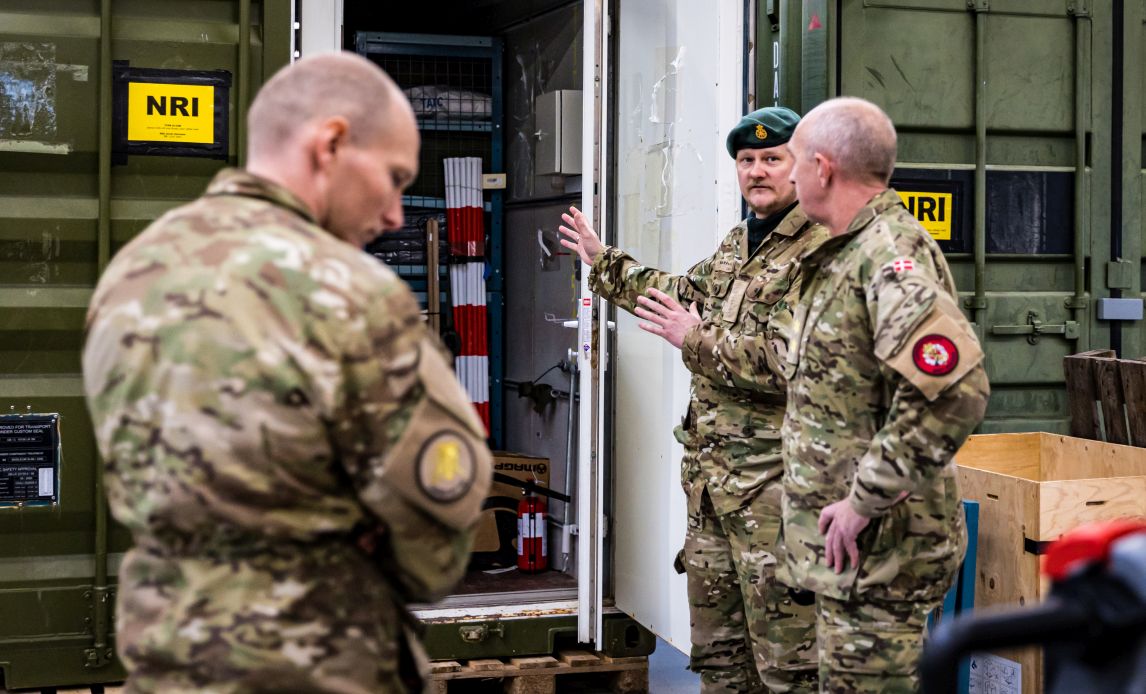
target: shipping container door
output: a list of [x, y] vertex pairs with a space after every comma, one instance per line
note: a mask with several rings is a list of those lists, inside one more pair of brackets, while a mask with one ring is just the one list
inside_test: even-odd
[[7, 0], [0, 8], [0, 685], [13, 688], [99, 683], [124, 677], [115, 657], [113, 614], [116, 569], [131, 537], [108, 518], [101, 485], [100, 466], [83, 397], [80, 363], [85, 311], [95, 284], [111, 256], [161, 213], [200, 194], [215, 171], [239, 158], [246, 100], [266, 76], [289, 59], [291, 3], [282, 0]]
[[[1110, 343], [1122, 326], [1097, 317], [1096, 302], [1125, 280], [1114, 261], [1111, 217], [1112, 3], [1074, 0], [877, 0], [842, 3], [814, 0], [802, 3], [776, 2], [800, 28], [800, 108], [805, 112], [827, 97], [850, 94], [872, 100], [888, 111], [899, 132], [899, 159], [892, 183], [942, 247], [953, 269], [966, 314], [974, 322], [985, 349], [992, 396], [982, 431], [1068, 430], [1068, 411], [1061, 358], [1069, 354]], [[780, 30], [780, 40], [792, 40], [793, 32]], [[1140, 79], [1141, 65], [1125, 65]], [[773, 77], [761, 74], [766, 89]], [[781, 92], [791, 82], [780, 79]]]
[[[604, 74], [615, 80], [604, 93], [614, 104], [598, 104], [599, 112], [586, 112], [586, 142], [608, 142], [605, 174], [600, 179], [597, 227], [605, 229], [608, 243], [624, 248], [643, 263], [679, 273], [713, 252], [722, 237], [741, 217], [741, 204], [734, 168], [724, 148], [725, 131], [741, 116], [745, 97], [746, 16], [743, 2], [697, 3], [690, 0], [627, 0], [614, 6], [616, 14], [603, 25], [612, 27]], [[607, 527], [612, 539], [611, 572], [616, 606], [683, 651], [690, 642], [685, 579], [673, 570], [673, 560], [683, 545], [686, 522], [685, 500], [679, 484], [681, 448], [670, 433], [684, 413], [689, 393], [689, 376], [675, 347], [639, 329], [636, 317], [614, 309], [613, 351], [596, 365], [604, 370], [613, 420], [597, 419], [612, 475], [613, 486], [607, 509], [601, 507], [600, 531]], [[591, 133], [596, 115], [607, 114], [604, 130]], [[586, 184], [585, 205], [592, 200], [592, 188]]]
[[[1125, 22], [1127, 34], [1123, 59], [1125, 94], [1124, 103], [1126, 144], [1123, 148], [1126, 177], [1122, 188], [1125, 192], [1123, 207], [1126, 216], [1122, 225], [1126, 245], [1124, 257], [1133, 271], [1127, 278], [1130, 285], [1126, 290], [1126, 296], [1146, 300], [1146, 266], [1143, 262], [1143, 249], [1146, 245], [1146, 66], [1146, 0], [1127, 0]], [[1139, 320], [1125, 335], [1122, 356], [1128, 358], [1146, 358], [1146, 320]], [[1134, 445], [1145, 445], [1137, 440], [1133, 440]]]

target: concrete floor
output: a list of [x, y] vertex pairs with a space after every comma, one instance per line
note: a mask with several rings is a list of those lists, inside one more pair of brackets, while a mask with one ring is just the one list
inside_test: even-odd
[[688, 670], [688, 657], [667, 643], [658, 638], [655, 652], [649, 657], [649, 684], [650, 694], [696, 694], [700, 689], [699, 675]]

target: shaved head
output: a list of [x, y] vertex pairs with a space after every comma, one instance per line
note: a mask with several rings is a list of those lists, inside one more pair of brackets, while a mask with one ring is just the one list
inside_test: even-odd
[[420, 138], [412, 108], [394, 81], [372, 62], [350, 52], [307, 57], [278, 71], [260, 90], [249, 111], [247, 171], [290, 191], [305, 205], [319, 225], [337, 237], [361, 249], [385, 232], [403, 227], [402, 195], [418, 174]]
[[248, 112], [248, 145], [250, 158], [256, 160], [274, 155], [309, 123], [339, 115], [347, 120], [350, 144], [366, 145], [377, 141], [393, 116], [392, 108], [411, 109], [394, 81], [379, 67], [361, 56], [344, 52], [318, 55], [301, 59], [276, 73], [259, 91]]
[[800, 155], [811, 157], [817, 152], [831, 159], [841, 175], [855, 180], [875, 182], [886, 187], [895, 166], [897, 141], [895, 129], [889, 117], [876, 105], [863, 99], [852, 97], [840, 97], [820, 104], [803, 117], [797, 128], [799, 146], [804, 150]]

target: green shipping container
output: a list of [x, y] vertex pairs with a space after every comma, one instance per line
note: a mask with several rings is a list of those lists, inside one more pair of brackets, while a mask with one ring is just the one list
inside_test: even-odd
[[1067, 431], [1070, 425], [1061, 357], [1089, 349], [1111, 347], [1128, 359], [1146, 355], [1146, 322], [1102, 318], [1127, 309], [1141, 317], [1143, 277], [1143, 118], [1146, 83], [1143, 52], [1146, 5], [1142, 0], [762, 0], [758, 5], [757, 104], [783, 104], [804, 112], [833, 95], [861, 96], [882, 106], [899, 130], [899, 161], [892, 183], [942, 246], [954, 271], [967, 315], [974, 321], [986, 351], [992, 396], [983, 431]]
[[108, 518], [89, 418], [85, 410], [79, 358], [85, 310], [97, 278], [111, 255], [160, 213], [198, 195], [219, 167], [237, 163], [242, 150], [245, 108], [259, 84], [290, 59], [290, 2], [279, 0], [5, 0], [0, 11], [0, 473], [0, 684], [12, 688], [121, 681], [124, 672], [114, 656], [114, 596], [117, 565], [131, 538]]

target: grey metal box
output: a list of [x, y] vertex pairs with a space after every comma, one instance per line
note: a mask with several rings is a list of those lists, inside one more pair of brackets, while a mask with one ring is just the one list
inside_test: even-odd
[[1097, 302], [1097, 319], [1102, 320], [1141, 320], [1143, 316], [1143, 300], [1139, 298], [1099, 298]]
[[535, 152], [535, 175], [559, 174], [564, 175], [579, 175], [583, 172], [581, 167], [582, 149], [582, 92], [578, 90], [560, 90], [539, 95], [535, 100], [535, 122], [537, 137]]

